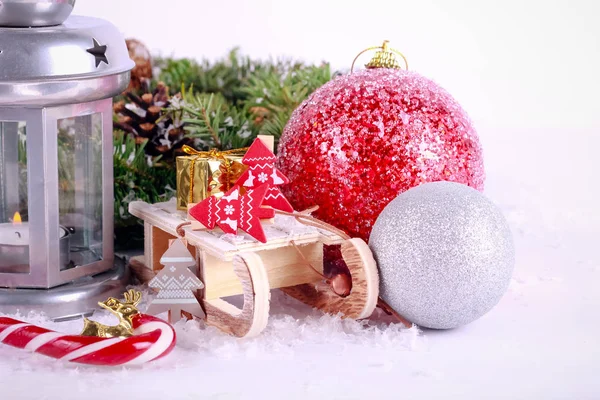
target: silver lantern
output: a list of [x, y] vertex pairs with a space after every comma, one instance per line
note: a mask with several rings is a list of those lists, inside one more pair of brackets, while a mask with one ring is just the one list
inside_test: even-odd
[[70, 16], [75, 0], [0, 0], [0, 312], [28, 311], [33, 309], [45, 312], [55, 320], [92, 313], [98, 300], [121, 293], [127, 278], [124, 267], [115, 263], [113, 248], [113, 165], [112, 98], [127, 88], [134, 63], [129, 57], [125, 40], [115, 26], [103, 20], [88, 17]]

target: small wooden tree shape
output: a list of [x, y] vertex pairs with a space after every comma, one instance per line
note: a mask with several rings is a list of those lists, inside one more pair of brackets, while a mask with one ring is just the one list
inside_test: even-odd
[[190, 271], [188, 267], [196, 265], [196, 261], [181, 239], [175, 239], [159, 261], [164, 267], [149, 283], [149, 287], [159, 289], [158, 295], [150, 305], [146, 313], [152, 315], [157, 315], [165, 311], [169, 311], [169, 323], [174, 323], [180, 320], [184, 311], [200, 318], [204, 318], [205, 314], [195, 296], [193, 291], [204, 288], [204, 284]]
[[284, 175], [275, 167], [276, 157], [260, 138], [256, 138], [243, 158], [241, 162], [249, 167], [240, 177], [236, 182], [236, 185], [242, 186], [247, 189], [252, 189], [264, 184], [268, 184], [268, 188], [262, 205], [271, 207], [278, 210], [289, 212], [294, 212], [293, 208], [281, 192], [277, 186], [289, 183], [288, 178]]

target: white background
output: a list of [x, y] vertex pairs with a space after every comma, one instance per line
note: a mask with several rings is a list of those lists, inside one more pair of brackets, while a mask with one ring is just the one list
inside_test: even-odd
[[[437, 81], [455, 96], [471, 116], [483, 142], [487, 176], [485, 193], [504, 211], [514, 233], [517, 255], [516, 267], [508, 292], [494, 309], [475, 322], [451, 331], [416, 331], [385, 324], [367, 329], [352, 321], [342, 321], [307, 309], [273, 291], [269, 324], [260, 337], [239, 341], [194, 321], [176, 324], [178, 343], [171, 356], [140, 369], [81, 368], [0, 345], [0, 386], [10, 399], [111, 399], [115, 398], [148, 399], [414, 399], [600, 399], [600, 224], [598, 208], [600, 125], [600, 23], [600, 1], [469, 1], [465, 0], [359, 1], [235, 1], [77, 0], [76, 13], [104, 18], [116, 24], [127, 37], [137, 37], [162, 54], [215, 59], [236, 45], [255, 58], [285, 55], [316, 62], [327, 59], [336, 68], [347, 68], [358, 51], [387, 39], [408, 57], [410, 68]], [[52, 323], [31, 314], [19, 318], [63, 332], [78, 333], [82, 322]], [[109, 324], [108, 316], [97, 313], [93, 318]]]

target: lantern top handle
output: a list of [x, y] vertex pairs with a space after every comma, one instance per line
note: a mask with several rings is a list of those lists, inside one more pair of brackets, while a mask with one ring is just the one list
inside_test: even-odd
[[370, 47], [360, 52], [353, 60], [351, 68], [351, 73], [354, 69], [355, 62], [361, 55], [369, 51], [378, 50], [370, 61], [364, 66], [368, 69], [385, 68], [402, 69], [397, 59], [396, 55], [400, 56], [403, 60], [405, 65], [405, 69], [408, 69], [408, 65], [406, 57], [399, 51], [389, 47], [389, 40], [384, 40], [381, 46]]
[[43, 27], [60, 25], [69, 17], [73, 10], [76, 0], [0, 0], [0, 26], [5, 27]]

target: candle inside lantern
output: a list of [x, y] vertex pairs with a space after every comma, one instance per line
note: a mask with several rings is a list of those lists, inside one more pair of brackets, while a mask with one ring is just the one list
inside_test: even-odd
[[[29, 230], [27, 224], [23, 224], [22, 219], [19, 212], [16, 212], [13, 217], [12, 226], [5, 226], [9, 224], [4, 224], [0, 233], [0, 244], [6, 244], [19, 246], [20, 245], [29, 245]], [[2, 233], [6, 231], [9, 233]]]
[[[11, 222], [0, 224], [0, 272], [10, 272], [25, 273], [29, 272], [29, 246], [30, 242], [29, 233], [29, 223], [23, 222], [20, 213], [16, 211]], [[59, 234], [60, 238], [60, 248], [61, 268], [65, 266], [69, 261], [68, 230], [61, 226]]]
[[15, 212], [12, 222], [0, 224], [0, 267], [3, 272], [28, 272], [29, 256], [29, 232], [28, 225], [23, 223], [19, 212]]

